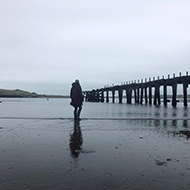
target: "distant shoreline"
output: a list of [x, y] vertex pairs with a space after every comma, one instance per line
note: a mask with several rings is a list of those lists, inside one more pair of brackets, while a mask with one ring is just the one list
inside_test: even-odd
[[52, 95], [38, 94], [34, 92], [31, 93], [31, 92], [26, 91], [18, 89], [13, 90], [1, 89], [0, 90], [0, 98], [70, 98], [70, 96], [68, 95]]
[[38, 96], [34, 97], [26, 96], [27, 97], [23, 96], [0, 96], [0, 98], [70, 98], [70, 96], [63, 96], [65, 95], [61, 96], [58, 96], [54, 95], [56, 96], [52, 95], [47, 95], [45, 96], [41, 95], [43, 96]]

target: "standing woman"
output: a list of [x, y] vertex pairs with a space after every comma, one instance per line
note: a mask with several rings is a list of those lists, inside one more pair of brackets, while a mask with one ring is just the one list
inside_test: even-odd
[[74, 119], [76, 120], [80, 120], [80, 115], [82, 108], [82, 106], [84, 99], [81, 86], [80, 85], [78, 78], [73, 84], [72, 82], [72, 87], [70, 91], [71, 102], [70, 105], [72, 105], [74, 108]]

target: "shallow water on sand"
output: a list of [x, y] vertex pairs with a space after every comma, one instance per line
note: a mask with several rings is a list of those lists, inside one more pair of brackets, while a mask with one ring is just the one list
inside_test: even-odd
[[31, 189], [66, 189], [70, 190], [77, 189], [97, 189], [128, 189], [132, 190], [153, 189], [157, 190], [166, 189], [172, 190], [185, 189], [190, 189], [190, 150], [189, 127], [190, 126], [189, 109], [178, 104], [176, 108], [160, 106], [153, 106], [104, 103], [84, 103], [80, 122], [74, 122], [72, 114], [73, 110], [69, 103], [69, 99], [51, 99], [48, 101], [45, 99], [1, 99], [0, 110], [0, 190]]
[[[128, 119], [136, 118], [146, 119], [146, 118], [169, 119], [188, 119], [189, 117], [190, 107], [185, 108], [182, 103], [178, 103], [177, 107], [173, 108], [169, 103], [167, 107], [162, 106], [158, 106], [126, 104], [125, 103], [121, 104], [117, 103], [96, 103], [84, 102], [81, 118], [130, 118]], [[70, 105], [70, 99], [49, 99], [49, 100], [42, 98], [1, 98], [2, 103], [0, 105], [0, 118], [4, 117], [8, 118], [8, 117], [40, 118], [44, 118], [48, 119], [55, 118], [73, 118], [73, 109]]]

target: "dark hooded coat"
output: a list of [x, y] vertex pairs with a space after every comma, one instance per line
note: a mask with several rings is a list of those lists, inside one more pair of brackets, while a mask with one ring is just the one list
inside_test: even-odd
[[74, 82], [73, 84], [72, 82], [72, 87], [70, 92], [71, 102], [70, 104], [74, 107], [78, 107], [82, 106], [84, 98], [83, 99], [83, 95], [81, 87], [79, 83]]

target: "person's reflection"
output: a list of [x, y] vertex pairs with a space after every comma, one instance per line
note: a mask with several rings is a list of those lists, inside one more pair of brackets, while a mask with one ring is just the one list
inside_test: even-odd
[[70, 146], [71, 156], [74, 158], [78, 158], [79, 155], [81, 150], [82, 150], [82, 142], [83, 144], [82, 134], [80, 126], [80, 121], [74, 121], [74, 130], [73, 132], [70, 136]]
[[187, 106], [186, 108], [185, 106], [183, 116], [186, 117], [188, 117], [188, 112], [189, 114], [188, 110]]

